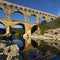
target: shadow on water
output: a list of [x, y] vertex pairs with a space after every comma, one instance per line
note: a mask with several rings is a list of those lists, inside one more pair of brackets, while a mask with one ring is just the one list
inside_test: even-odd
[[60, 57], [56, 56], [54, 57], [53, 57], [49, 59], [46, 60], [60, 60]]

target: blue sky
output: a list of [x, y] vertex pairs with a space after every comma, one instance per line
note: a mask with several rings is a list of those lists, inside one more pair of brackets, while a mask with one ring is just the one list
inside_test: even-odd
[[6, 0], [12, 2], [13, 3], [21, 5], [32, 8], [39, 10], [40, 10], [50, 13], [60, 16], [60, 0]]

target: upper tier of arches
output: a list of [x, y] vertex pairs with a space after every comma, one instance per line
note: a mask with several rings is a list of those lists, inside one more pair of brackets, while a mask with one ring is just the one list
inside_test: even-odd
[[[7, 2], [3, 2], [1, 3], [0, 1], [0, 8], [2, 12], [2, 9], [5, 14], [5, 15], [4, 19], [5, 18], [8, 20], [15, 20], [27, 22], [36, 23], [43, 22], [41, 21], [46, 20], [47, 22], [51, 22], [49, 21], [53, 20], [57, 18], [57, 16], [44, 12], [37, 10], [29, 8], [22, 6], [21, 6]], [[0, 15], [1, 17], [2, 15], [3, 14]], [[2, 18], [3, 18], [3, 17], [2, 16]]]

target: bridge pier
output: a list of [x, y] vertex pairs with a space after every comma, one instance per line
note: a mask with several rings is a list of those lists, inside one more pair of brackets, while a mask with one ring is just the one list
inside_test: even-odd
[[6, 29], [6, 34], [8, 35], [10, 32], [10, 26], [7, 26]]
[[27, 25], [26, 24], [25, 31], [25, 35], [24, 33], [23, 37], [25, 40], [25, 46], [26, 44], [25, 48], [26, 47], [31, 44], [31, 28]]
[[46, 22], [49, 22], [49, 18], [45, 18]]
[[42, 22], [40, 22], [40, 17], [37, 16], [36, 19], [37, 24]]
[[[7, 17], [6, 15], [6, 20], [11, 20], [10, 17], [12, 13], [12, 10], [7, 8], [6, 9], [6, 13]], [[8, 10], [7, 11], [7, 9], [8, 9]], [[10, 13], [7, 13], [8, 12]]]

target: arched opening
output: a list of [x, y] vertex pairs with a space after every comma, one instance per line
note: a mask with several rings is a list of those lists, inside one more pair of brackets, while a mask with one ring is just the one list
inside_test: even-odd
[[13, 33], [11, 37], [12, 37], [14, 45], [15, 44], [17, 44], [20, 49], [20, 50], [24, 49], [25, 45], [25, 40], [23, 39], [23, 35], [25, 32], [25, 28], [24, 24], [19, 23], [15, 25], [11, 28], [11, 33]]
[[30, 22], [32, 23], [36, 23], [36, 16], [35, 15], [31, 15], [29, 18]]
[[18, 39], [22, 39], [20, 38], [23, 37], [24, 32], [25, 34], [25, 29], [24, 24], [19, 24], [19, 23], [15, 25], [14, 25], [12, 29], [11, 28], [11, 32], [15, 32], [16, 35]]
[[31, 30], [31, 34], [35, 32], [37, 30], [38, 26], [36, 25], [34, 26], [33, 26]]
[[45, 17], [44, 16], [40, 18], [40, 22], [41, 22], [45, 21]]
[[38, 47], [38, 43], [36, 41], [32, 40], [31, 39], [31, 43], [34, 48], [37, 48]]
[[7, 33], [6, 32], [6, 26], [5, 28], [4, 24], [0, 23], [0, 35], [3, 34]]
[[5, 19], [6, 17], [6, 15], [3, 9], [1, 7], [0, 9], [0, 18], [1, 18]]
[[53, 18], [49, 18], [48, 22], [52, 22], [53, 20]]
[[12, 19], [10, 20], [22, 21], [23, 23], [25, 19], [22, 13], [20, 12], [14, 12], [12, 13], [10, 18]]

